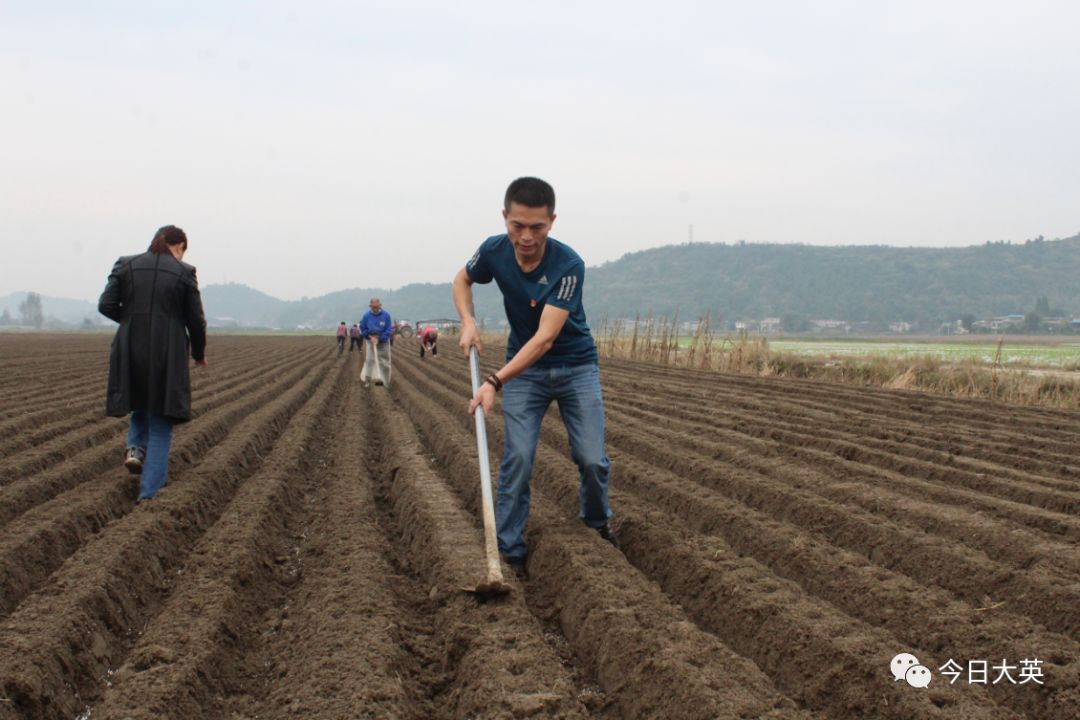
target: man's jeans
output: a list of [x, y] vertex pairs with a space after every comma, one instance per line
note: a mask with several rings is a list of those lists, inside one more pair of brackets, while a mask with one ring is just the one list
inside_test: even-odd
[[127, 446], [141, 448], [146, 452], [141, 474], [139, 499], [151, 499], [166, 482], [173, 427], [173, 423], [168, 417], [139, 410], [135, 410], [131, 414]]
[[609, 460], [604, 450], [604, 408], [599, 379], [599, 367], [595, 364], [546, 368], [530, 368], [504, 385], [502, 405], [505, 431], [505, 450], [500, 469], [496, 507], [496, 522], [499, 550], [506, 557], [525, 557], [527, 550], [523, 535], [529, 512], [530, 500], [530, 479], [542, 420], [551, 401], [556, 399], [569, 437], [572, 457], [579, 469], [580, 481], [579, 502], [581, 519], [590, 527], [602, 527], [612, 515], [608, 501]]

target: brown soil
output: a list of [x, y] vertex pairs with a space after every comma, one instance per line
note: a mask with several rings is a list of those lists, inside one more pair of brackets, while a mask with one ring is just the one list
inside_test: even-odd
[[[134, 504], [136, 480], [120, 466], [126, 423], [102, 416], [108, 336], [0, 336], [0, 710], [0, 718], [658, 718], [1075, 718], [1080, 710], [1080, 414], [800, 381], [710, 374], [616, 361], [602, 365], [618, 552], [577, 521], [577, 476], [556, 407], [544, 423], [534, 476], [528, 579], [505, 598], [482, 601], [461, 590], [482, 580], [484, 569], [476, 447], [467, 405], [468, 366], [452, 346], [421, 362], [409, 341], [397, 346], [393, 387], [361, 388], [356, 354], [338, 357], [333, 339], [211, 337], [210, 367], [193, 373], [195, 420], [177, 430], [168, 485], [153, 502]], [[946, 661], [1042, 659], [1045, 684], [952, 685], [937, 671]], [[889, 660], [910, 651], [935, 673], [927, 690], [892, 681]], [[488, 426], [494, 468], [498, 463], [503, 428], [497, 411]]]

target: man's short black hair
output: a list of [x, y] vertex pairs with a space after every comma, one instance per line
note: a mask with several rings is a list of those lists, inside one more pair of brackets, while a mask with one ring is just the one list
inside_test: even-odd
[[550, 216], [554, 214], [555, 206], [555, 194], [551, 185], [545, 181], [535, 177], [522, 177], [515, 180], [508, 186], [504, 200], [504, 210], [509, 211], [512, 202], [532, 208], [546, 207]]

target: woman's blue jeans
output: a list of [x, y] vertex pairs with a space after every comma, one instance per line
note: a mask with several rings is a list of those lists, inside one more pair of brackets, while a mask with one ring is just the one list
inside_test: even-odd
[[557, 401], [568, 435], [572, 458], [579, 468], [580, 484], [579, 497], [580, 517], [589, 527], [602, 527], [612, 515], [608, 500], [608, 484], [611, 464], [604, 447], [605, 421], [598, 366], [594, 364], [543, 368], [531, 367], [505, 384], [502, 403], [505, 432], [505, 449], [500, 468], [496, 507], [496, 527], [500, 553], [511, 558], [524, 557], [527, 553], [524, 532], [530, 508], [530, 481], [542, 420], [552, 400]]
[[162, 415], [136, 410], [131, 413], [127, 446], [144, 449], [145, 455], [140, 481], [139, 499], [150, 499], [166, 484], [173, 426], [173, 421]]

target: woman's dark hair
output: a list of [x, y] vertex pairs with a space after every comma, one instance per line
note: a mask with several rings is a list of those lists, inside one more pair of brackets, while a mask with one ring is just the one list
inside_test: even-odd
[[517, 203], [531, 208], [546, 207], [549, 215], [553, 215], [555, 208], [555, 194], [552, 186], [543, 180], [533, 177], [522, 177], [513, 181], [507, 189], [504, 199], [504, 210], [509, 211], [511, 203]]
[[186, 235], [182, 229], [172, 225], [168, 225], [158, 229], [149, 247], [149, 252], [160, 253], [169, 252], [169, 246], [182, 245], [185, 252], [188, 245], [188, 241]]

